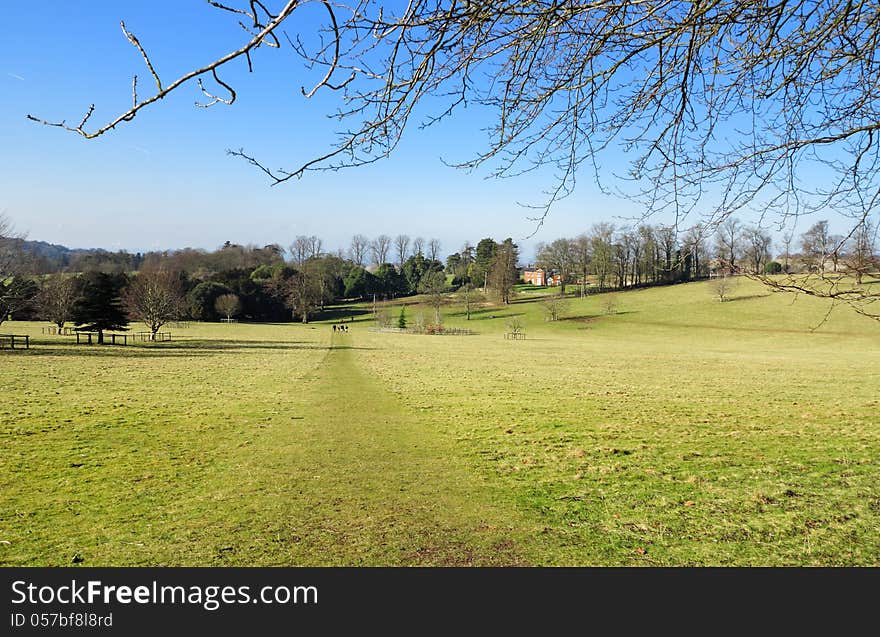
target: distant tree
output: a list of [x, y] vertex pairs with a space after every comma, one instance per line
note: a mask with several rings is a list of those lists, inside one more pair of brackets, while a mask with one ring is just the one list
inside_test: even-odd
[[465, 309], [466, 316], [466, 320], [470, 320], [473, 308], [484, 301], [485, 297], [473, 283], [469, 281], [462, 284], [458, 292], [458, 296]]
[[877, 257], [876, 248], [878, 230], [866, 218], [856, 229], [847, 244], [843, 261], [846, 271], [854, 277], [858, 286], [862, 285], [864, 277], [871, 272], [880, 271], [880, 261]]
[[715, 237], [716, 239], [716, 254], [725, 272], [732, 274], [736, 272], [737, 264], [742, 245], [742, 228], [741, 224], [737, 219], [730, 217], [718, 226]]
[[791, 264], [792, 258], [791, 245], [794, 239], [793, 231], [787, 231], [783, 237], [783, 252], [781, 256], [782, 260], [782, 269], [785, 274], [789, 274], [791, 271]]
[[801, 242], [802, 256], [806, 264], [811, 271], [821, 272], [825, 272], [825, 264], [833, 247], [827, 219], [817, 222], [801, 235]]
[[40, 317], [53, 323], [61, 330], [67, 321], [71, 319], [78, 294], [76, 277], [62, 274], [52, 274], [45, 278], [36, 299], [37, 308]]
[[25, 281], [20, 275], [24, 273], [25, 267], [25, 254], [22, 247], [24, 237], [15, 231], [11, 220], [4, 214], [0, 213], [0, 325], [11, 314], [23, 305], [27, 296]]
[[507, 238], [499, 246], [488, 275], [488, 283], [504, 304], [509, 304], [514, 291], [514, 287], [519, 278], [517, 269], [518, 255], [518, 248], [511, 239]]
[[408, 256], [408, 253], [410, 241], [410, 236], [403, 234], [401, 234], [394, 238], [394, 246], [396, 251], [398, 268], [402, 269], [405, 262]]
[[418, 291], [425, 295], [427, 303], [434, 311], [434, 324], [439, 326], [442, 322], [441, 308], [446, 302], [446, 278], [444, 273], [436, 270], [426, 273], [422, 278]]
[[758, 274], [764, 272], [764, 268], [771, 258], [772, 237], [767, 232], [756, 226], [748, 226], [743, 232], [744, 256], [749, 265], [751, 271]]
[[449, 255], [446, 262], [446, 271], [453, 276], [453, 286], [459, 286], [472, 281], [470, 274], [472, 265], [475, 259], [474, 249], [469, 243], [465, 243], [460, 252]]
[[327, 304], [331, 303], [344, 294], [344, 282], [343, 275], [345, 268], [345, 262], [336, 256], [327, 254], [314, 257], [310, 257], [301, 269], [307, 276], [311, 278], [318, 289], [319, 308], [322, 312]]
[[510, 334], [520, 334], [524, 332], [525, 327], [525, 323], [518, 317], [512, 317], [507, 321], [506, 326]]
[[413, 239], [412, 248], [412, 253], [415, 255], [423, 255], [425, 246], [425, 239], [422, 237], [417, 237]]
[[409, 257], [404, 264], [401, 271], [404, 278], [405, 278], [406, 292], [418, 292], [422, 278], [429, 272], [443, 271], [443, 265], [438, 261], [433, 261], [418, 253]]
[[344, 280], [344, 290], [343, 295], [347, 298], [364, 298], [377, 292], [378, 288], [378, 282], [375, 276], [364, 269], [360, 267], [353, 267]]
[[15, 232], [12, 222], [5, 214], [0, 213], [0, 282], [5, 281], [20, 272], [23, 254], [21, 246], [23, 239], [19, 234]]
[[402, 304], [398, 318], [397, 325], [399, 329], [407, 329], [406, 306]]
[[738, 282], [734, 276], [724, 274], [717, 277], [712, 281], [711, 289], [714, 296], [716, 298], [721, 302], [726, 302], [737, 286]]
[[397, 270], [395, 266], [389, 263], [382, 263], [376, 271], [375, 275], [377, 291], [386, 297], [391, 298], [408, 293], [408, 287], [405, 277]]
[[217, 319], [217, 313], [215, 304], [217, 299], [222, 295], [231, 293], [231, 289], [227, 286], [214, 281], [203, 281], [194, 287], [189, 293], [187, 299], [191, 316], [197, 320], [211, 321]]
[[705, 239], [705, 229], [702, 225], [698, 224], [688, 229], [683, 238], [683, 249], [686, 255], [686, 262], [689, 267], [688, 278], [699, 279], [709, 276], [709, 264], [708, 251]]
[[9, 280], [0, 282], [0, 324], [9, 317], [16, 318], [20, 320], [27, 320], [31, 315], [39, 289], [39, 287], [32, 278], [16, 275]]
[[461, 254], [456, 252], [447, 256], [446, 261], [446, 268], [447, 272], [452, 273], [455, 279], [457, 279], [457, 273], [461, 271], [462, 265], [462, 259]]
[[323, 244], [322, 240], [318, 237], [313, 235], [308, 238], [308, 246], [309, 250], [308, 254], [308, 258], [313, 259], [320, 257], [323, 253]]
[[302, 266], [308, 259], [320, 256], [322, 252], [322, 240], [316, 236], [298, 235], [289, 249], [293, 263], [298, 266]]
[[360, 266], [364, 266], [367, 255], [370, 249], [370, 242], [368, 238], [361, 234], [357, 234], [352, 237], [350, 247], [350, 257], [354, 264]]
[[604, 290], [609, 286], [614, 270], [614, 248], [613, 244], [614, 226], [605, 222], [592, 225], [590, 233], [592, 260], [592, 270], [596, 278], [599, 289]]
[[379, 326], [383, 328], [391, 327], [392, 323], [392, 317], [390, 308], [385, 304], [376, 311], [376, 321]]
[[384, 234], [378, 236], [371, 242], [370, 246], [373, 258], [375, 264], [380, 266], [388, 262], [388, 255], [392, 241], [390, 237]]
[[148, 270], [137, 274], [131, 279], [122, 299], [131, 317], [144, 323], [149, 328], [151, 340], [155, 340], [156, 333], [168, 322], [180, 319], [184, 312], [185, 298], [180, 274], [166, 271]]
[[555, 294], [553, 295], [549, 295], [542, 299], [541, 304], [546, 320], [551, 321], [557, 321], [569, 309], [569, 301], [564, 297]]
[[230, 321], [233, 316], [237, 316], [241, 310], [241, 303], [239, 297], [235, 294], [229, 293], [219, 296], [215, 301], [215, 308], [218, 313], [225, 316], [227, 321]]
[[122, 293], [128, 278], [121, 274], [109, 274], [95, 271], [83, 274], [78, 280], [78, 297], [73, 310], [71, 320], [75, 323], [77, 331], [98, 332], [98, 344], [103, 344], [104, 331], [118, 331], [127, 330], [129, 321], [122, 300]]
[[777, 261], [769, 261], [769, 262], [765, 264], [764, 269], [764, 274], [773, 275], [781, 274], [783, 271], [783, 265]]
[[581, 234], [572, 241], [573, 272], [576, 273], [579, 286], [580, 297], [584, 297], [587, 295], [588, 277], [592, 258], [591, 243], [589, 237], [585, 234]]
[[621, 288], [627, 285], [629, 273], [631, 269], [631, 262], [633, 254], [633, 247], [635, 240], [631, 232], [620, 232], [614, 238], [612, 246], [613, 271], [616, 276], [616, 286]]
[[428, 243], [427, 256], [429, 260], [434, 261], [438, 261], [440, 258], [442, 247], [441, 242], [437, 239], [432, 238]]
[[602, 298], [602, 309], [605, 315], [613, 315], [618, 312], [619, 302], [617, 294], [605, 294]]
[[319, 279], [307, 269], [297, 271], [290, 277], [287, 288], [286, 303], [295, 316], [299, 316], [303, 323], [308, 323], [311, 316], [321, 307], [322, 297], [322, 290]]
[[485, 238], [479, 241], [475, 249], [475, 258], [474, 262], [471, 266], [469, 274], [471, 280], [483, 288], [488, 287], [488, 273], [491, 268], [498, 249], [498, 244], [491, 238]]
[[677, 239], [677, 230], [674, 226], [660, 225], [655, 228], [655, 234], [658, 251], [659, 268], [661, 275], [661, 280], [665, 282], [671, 282], [681, 279], [681, 274], [682, 264], [680, 258], [680, 253], [677, 249], [678, 244]]
[[[250, 320], [263, 321], [276, 321], [281, 320], [287, 316], [284, 303], [280, 298], [269, 291], [262, 281], [253, 277], [254, 271], [248, 268], [240, 268], [219, 273], [213, 278], [216, 282], [226, 286], [230, 292], [238, 295], [241, 305], [240, 316]], [[280, 270], [285, 270], [291, 266], [277, 265]]]

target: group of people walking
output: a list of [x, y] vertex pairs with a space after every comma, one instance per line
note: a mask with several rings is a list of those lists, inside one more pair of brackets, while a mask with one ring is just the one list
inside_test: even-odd
[[334, 324], [332, 327], [334, 332], [348, 332], [349, 330], [348, 326], [347, 325], [339, 324]]

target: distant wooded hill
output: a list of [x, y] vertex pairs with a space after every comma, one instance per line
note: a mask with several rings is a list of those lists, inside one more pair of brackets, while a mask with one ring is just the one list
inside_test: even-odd
[[23, 240], [20, 244], [26, 254], [30, 255], [31, 261], [26, 269], [36, 274], [44, 274], [68, 269], [79, 270], [104, 264], [110, 264], [123, 269], [136, 269], [143, 257], [139, 254], [132, 254], [124, 251], [112, 252], [99, 248], [70, 248], [66, 246], [43, 241]]

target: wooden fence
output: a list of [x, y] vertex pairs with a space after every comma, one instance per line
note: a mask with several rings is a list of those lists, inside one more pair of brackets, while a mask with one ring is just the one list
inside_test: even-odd
[[132, 341], [149, 342], [162, 342], [171, 341], [171, 332], [157, 332], [154, 339], [151, 336], [151, 332], [137, 332], [132, 334], [131, 335]]
[[29, 349], [29, 335], [0, 334], [0, 349]]
[[509, 333], [505, 333], [504, 338], [507, 340], [526, 340], [526, 334], [521, 332], [511, 332]]
[[[129, 337], [127, 334], [115, 334], [105, 333], [103, 337], [103, 344], [120, 345], [127, 345]], [[86, 345], [98, 344], [98, 332], [76, 332], [76, 340], [77, 344], [88, 344]]]
[[69, 327], [58, 328], [57, 326], [49, 326], [47, 327], [43, 327], [41, 331], [44, 334], [56, 335], [71, 336], [75, 334], [74, 329]]

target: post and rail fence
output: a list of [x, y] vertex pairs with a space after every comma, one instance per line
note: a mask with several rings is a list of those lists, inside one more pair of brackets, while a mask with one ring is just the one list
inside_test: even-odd
[[29, 335], [4, 334], [0, 334], [0, 349], [29, 349]]

